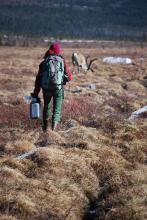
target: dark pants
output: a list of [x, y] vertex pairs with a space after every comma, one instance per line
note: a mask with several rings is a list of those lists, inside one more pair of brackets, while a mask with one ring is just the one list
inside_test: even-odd
[[49, 117], [51, 112], [51, 100], [53, 97], [53, 108], [52, 121], [53, 123], [58, 122], [56, 123], [60, 122], [61, 116], [61, 109], [64, 96], [64, 92], [63, 89], [59, 89], [61, 90], [50, 91], [52, 90], [43, 90], [44, 105], [43, 114], [43, 121], [48, 120]]

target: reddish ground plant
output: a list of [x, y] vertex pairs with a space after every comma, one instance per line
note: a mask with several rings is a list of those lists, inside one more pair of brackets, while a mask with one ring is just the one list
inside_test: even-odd
[[11, 100], [13, 101], [10, 103], [4, 104], [0, 106], [0, 113], [1, 111], [0, 117], [0, 121], [1, 127], [16, 128], [21, 128], [25, 130], [30, 130], [35, 128], [40, 125], [40, 120], [31, 120], [29, 114], [29, 105], [24, 102], [23, 100], [19, 99], [15, 100]]
[[85, 121], [89, 120], [99, 113], [99, 107], [97, 103], [93, 101], [88, 97], [80, 97], [76, 98], [68, 98], [63, 104], [63, 109], [62, 114], [63, 116], [62, 118], [63, 124], [66, 120], [70, 119], [74, 119], [81, 123], [82, 124], [84, 124], [84, 120]]

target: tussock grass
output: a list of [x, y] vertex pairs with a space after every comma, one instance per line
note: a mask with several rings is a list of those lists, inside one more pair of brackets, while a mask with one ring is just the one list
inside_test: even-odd
[[4, 184], [4, 180], [8, 179], [7, 180], [8, 182], [10, 177], [10, 182], [13, 181], [14, 183], [18, 181], [19, 182], [23, 181], [24, 179], [24, 177], [19, 170], [4, 166], [5, 167], [2, 167], [0, 171], [2, 176], [3, 177], [1, 181], [2, 181], [3, 185]]
[[19, 140], [14, 142], [8, 143], [6, 144], [5, 149], [6, 153], [13, 154], [13, 155], [16, 154], [21, 154], [31, 150], [34, 148], [34, 145], [30, 142], [26, 140], [27, 141]]
[[38, 212], [36, 208], [35, 209], [35, 204], [25, 195], [21, 194], [17, 196], [13, 195], [7, 196], [9, 197], [2, 196], [0, 203], [2, 209], [8, 209], [8, 213], [11, 213], [13, 215], [22, 216], [22, 218], [26, 218], [26, 217], [34, 215]]
[[13, 216], [7, 215], [1, 215], [1, 220], [19, 220], [19, 219]]

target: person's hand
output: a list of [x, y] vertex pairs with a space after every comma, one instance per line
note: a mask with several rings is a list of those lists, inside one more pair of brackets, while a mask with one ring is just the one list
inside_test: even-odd
[[31, 97], [34, 98], [38, 98], [38, 95], [37, 95], [33, 93], [31, 93]]
[[41, 99], [38, 97], [37, 96], [36, 101], [37, 103], [41, 103]]
[[63, 80], [63, 85], [67, 85], [66, 84], [68, 81], [68, 79], [66, 75], [64, 75]]
[[41, 101], [39, 97], [37, 97], [39, 96], [33, 93], [31, 93], [31, 97], [36, 99], [36, 100], [37, 103], [41, 103]]

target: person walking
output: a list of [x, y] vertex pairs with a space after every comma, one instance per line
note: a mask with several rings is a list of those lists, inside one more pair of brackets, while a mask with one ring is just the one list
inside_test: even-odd
[[50, 115], [51, 109], [51, 101], [53, 98], [53, 104], [52, 125], [52, 130], [55, 130], [61, 118], [61, 110], [62, 104], [64, 97], [64, 90], [63, 86], [72, 79], [71, 73], [67, 64], [61, 55], [61, 51], [60, 44], [56, 42], [55, 42], [50, 45], [49, 51], [48, 49], [44, 56], [44, 60], [40, 63], [38, 73], [36, 77], [35, 84], [34, 92], [30, 95], [34, 98], [39, 99], [38, 96], [41, 89], [42, 89], [44, 102], [43, 115], [43, 124], [42, 128], [44, 132], [46, 132], [48, 128], [48, 120]]

